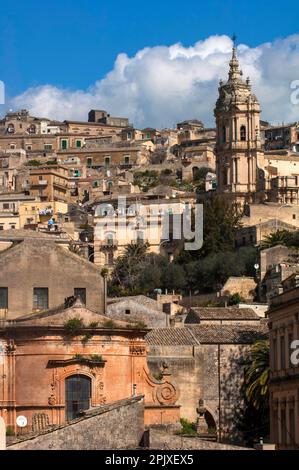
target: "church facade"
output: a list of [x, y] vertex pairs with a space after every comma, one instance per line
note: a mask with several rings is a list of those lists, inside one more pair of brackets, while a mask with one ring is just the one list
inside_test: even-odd
[[180, 417], [180, 408], [176, 403], [179, 396], [178, 388], [172, 380], [166, 366], [162, 373], [159, 381], [150, 374], [147, 365], [145, 336], [148, 330], [144, 327], [121, 321], [115, 321], [88, 309], [78, 300], [74, 306], [64, 309], [56, 309], [4, 321], [0, 325], [0, 366], [1, 370], [0, 383], [0, 414], [8, 427], [17, 432], [16, 419], [19, 414], [27, 418], [27, 425], [23, 432], [40, 431], [51, 425], [59, 425], [77, 418], [79, 411], [111, 403], [134, 396], [143, 395], [145, 408], [144, 417], [145, 424], [170, 424], [178, 422]]

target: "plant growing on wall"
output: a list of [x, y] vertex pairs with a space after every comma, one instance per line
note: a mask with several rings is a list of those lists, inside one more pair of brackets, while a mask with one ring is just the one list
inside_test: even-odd
[[110, 319], [111, 320], [107, 320], [104, 325], [105, 328], [116, 328], [117, 325], [116, 325], [114, 321]]
[[64, 329], [67, 334], [74, 336], [80, 333], [80, 332], [84, 326], [83, 322], [84, 321], [80, 318], [75, 317], [68, 320], [64, 325]]

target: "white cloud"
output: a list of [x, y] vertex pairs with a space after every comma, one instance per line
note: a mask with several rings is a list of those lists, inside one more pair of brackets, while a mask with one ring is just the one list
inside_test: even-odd
[[[141, 50], [133, 57], [129, 57], [124, 53], [119, 54], [115, 62], [113, 70], [86, 90], [73, 91], [48, 85], [29, 89], [12, 100], [11, 105], [15, 108], [26, 107], [34, 115], [64, 120], [69, 119], [85, 120], [89, 109], [96, 108], [105, 109], [113, 115], [128, 116], [136, 127], [152, 126], [159, 127], [170, 126], [182, 119], [195, 118], [203, 120], [206, 125], [214, 125], [213, 110], [217, 96], [219, 78], [227, 78], [228, 66], [231, 54], [232, 40], [226, 36], [212, 36], [189, 48], [177, 43], [169, 47], [158, 46]], [[291, 104], [290, 82], [299, 78], [299, 34], [267, 43], [254, 48], [244, 45], [238, 46], [238, 54], [245, 78], [249, 74], [253, 88], [261, 103], [264, 119], [276, 122], [299, 120], [299, 105]]]

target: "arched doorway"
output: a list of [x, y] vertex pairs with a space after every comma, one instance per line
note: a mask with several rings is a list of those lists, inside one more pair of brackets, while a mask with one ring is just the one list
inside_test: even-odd
[[205, 418], [209, 432], [212, 433], [214, 432], [215, 434], [217, 431], [217, 426], [214, 418], [211, 413], [207, 410], [206, 410], [205, 414]]
[[67, 377], [65, 381], [65, 392], [66, 420], [69, 421], [77, 417], [78, 412], [90, 408], [91, 388], [91, 379], [86, 376], [77, 374]]

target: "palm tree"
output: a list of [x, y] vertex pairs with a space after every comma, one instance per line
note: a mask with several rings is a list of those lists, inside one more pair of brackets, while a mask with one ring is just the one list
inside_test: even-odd
[[264, 237], [264, 238], [261, 243], [261, 249], [265, 249], [273, 247], [278, 245], [291, 246], [292, 246], [293, 238], [293, 234], [290, 232], [286, 230], [279, 230], [277, 231], [272, 233]]
[[269, 340], [258, 340], [251, 348], [245, 358], [244, 379], [245, 394], [248, 401], [256, 410], [259, 410], [268, 407], [269, 390], [268, 386], [269, 382], [270, 365], [269, 352]]

